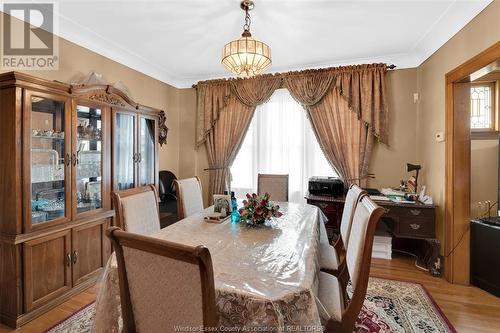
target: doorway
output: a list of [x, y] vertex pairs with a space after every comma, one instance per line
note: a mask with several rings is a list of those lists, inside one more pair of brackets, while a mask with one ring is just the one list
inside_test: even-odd
[[470, 205], [471, 195], [471, 170], [470, 93], [471, 83], [476, 75], [485, 75], [493, 71], [495, 62], [500, 59], [500, 41], [493, 46], [446, 74], [445, 110], [446, 134], [446, 144], [445, 199], [445, 278], [452, 283], [469, 285], [470, 255], [470, 236], [469, 232], [471, 213]]

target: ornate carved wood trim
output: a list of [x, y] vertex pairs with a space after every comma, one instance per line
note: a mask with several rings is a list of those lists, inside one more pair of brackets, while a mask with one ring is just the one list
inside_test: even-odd
[[158, 141], [161, 147], [162, 146], [167, 142], [168, 128], [166, 125], [166, 116], [164, 111], [160, 111], [159, 116], [159, 121], [158, 126], [159, 130], [158, 135], [159, 136]]

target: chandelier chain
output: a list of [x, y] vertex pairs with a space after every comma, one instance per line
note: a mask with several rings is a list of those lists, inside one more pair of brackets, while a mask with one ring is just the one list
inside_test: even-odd
[[251, 19], [248, 9], [249, 8], [245, 9], [245, 14], [246, 12], [245, 19], [245, 23], [243, 27], [245, 31], [250, 31]]

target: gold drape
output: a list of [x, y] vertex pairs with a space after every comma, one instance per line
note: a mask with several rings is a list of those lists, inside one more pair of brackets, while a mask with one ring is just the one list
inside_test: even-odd
[[210, 201], [212, 194], [221, 194], [226, 190], [230, 188], [229, 179], [229, 168], [233, 162], [240, 147], [247, 131], [255, 110], [255, 106], [251, 107], [241, 103], [235, 96], [231, 95], [226, 101], [226, 106], [219, 111], [218, 119], [214, 125], [213, 129], [209, 132], [205, 143], [207, 151], [209, 164], [209, 185]]
[[365, 65], [349, 66], [275, 74], [270, 74], [244, 79], [213, 80], [200, 82], [197, 87], [198, 104], [197, 145], [206, 144], [211, 171], [209, 193], [221, 193], [229, 187], [229, 168], [234, 159], [249, 125], [256, 106], [266, 102], [275, 90], [281, 87], [287, 88], [295, 99], [306, 109], [314, 131], [327, 159], [343, 179], [349, 181], [367, 176], [374, 135], [380, 142], [388, 144], [388, 111], [386, 101], [385, 76], [387, 69], [385, 64]]

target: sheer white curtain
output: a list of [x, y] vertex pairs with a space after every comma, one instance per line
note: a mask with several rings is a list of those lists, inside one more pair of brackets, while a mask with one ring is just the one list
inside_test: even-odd
[[259, 173], [276, 174], [289, 174], [289, 202], [304, 202], [304, 197], [307, 193], [308, 180], [312, 176], [337, 176], [329, 164], [320, 148], [306, 115], [306, 111], [295, 101], [286, 89], [277, 89], [267, 103], [257, 107], [255, 114], [240, 150], [231, 168], [231, 188], [235, 193], [237, 197], [242, 197], [249, 192], [257, 192], [257, 177]]

